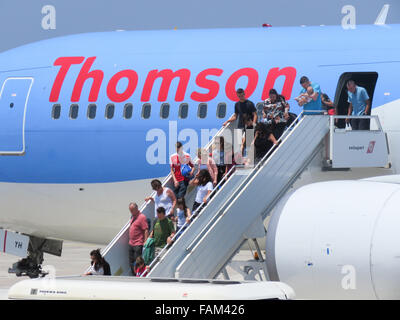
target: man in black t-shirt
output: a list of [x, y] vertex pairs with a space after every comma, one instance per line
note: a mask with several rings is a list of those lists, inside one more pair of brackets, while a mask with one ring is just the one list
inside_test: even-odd
[[247, 114], [251, 119], [253, 119], [254, 126], [257, 122], [257, 111], [254, 105], [254, 103], [249, 100], [246, 99], [244, 90], [240, 88], [236, 91], [239, 100], [235, 105], [235, 109], [234, 113], [231, 117], [231, 118], [224, 122], [223, 126], [238, 119], [238, 128], [242, 129], [243, 127], [244, 129], [244, 122], [243, 115]]

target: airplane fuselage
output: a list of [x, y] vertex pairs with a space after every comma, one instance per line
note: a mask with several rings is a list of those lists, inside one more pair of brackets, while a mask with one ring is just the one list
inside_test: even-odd
[[[299, 78], [304, 75], [320, 85], [322, 89], [333, 101], [340, 76], [349, 72], [376, 72], [378, 76], [372, 101], [373, 113], [379, 114], [383, 127], [387, 132], [392, 154], [392, 173], [397, 173], [400, 166], [399, 133], [400, 123], [393, 120], [397, 117], [393, 106], [400, 98], [400, 93], [395, 77], [400, 69], [399, 25], [386, 26], [357, 26], [357, 30], [344, 30], [339, 27], [329, 27], [122, 32], [83, 34], [42, 41], [4, 52], [0, 56], [0, 108], [2, 126], [0, 144], [0, 226], [35, 236], [103, 243], [109, 242], [129, 216], [128, 205], [130, 201], [140, 202], [151, 192], [150, 179], [166, 176], [169, 172], [169, 155], [174, 152], [174, 145], [177, 140], [182, 141], [192, 156], [209, 136], [201, 137], [210, 129], [218, 129], [233, 112], [238, 86], [245, 89], [247, 97], [256, 104], [266, 99], [270, 88], [275, 88], [285, 96], [291, 107], [291, 112], [300, 113], [301, 109], [293, 99], [300, 92]], [[219, 104], [226, 104], [227, 111], [219, 118], [217, 114]], [[189, 105], [186, 118], [180, 113], [182, 104]], [[132, 117], [127, 116], [126, 108], [132, 105]], [[369, 176], [374, 174], [365, 170], [362, 175]], [[346, 173], [346, 178], [352, 178], [351, 173]]]

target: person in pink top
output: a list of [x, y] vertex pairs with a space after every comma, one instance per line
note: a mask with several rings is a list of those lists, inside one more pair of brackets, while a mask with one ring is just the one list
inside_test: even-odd
[[215, 187], [217, 185], [218, 171], [218, 169], [215, 162], [206, 149], [203, 149], [199, 148], [197, 152], [198, 160], [197, 158], [196, 164], [198, 167], [198, 171], [196, 177], [198, 176], [199, 172], [203, 169], [207, 169], [211, 177], [211, 181]]
[[135, 267], [136, 259], [142, 255], [143, 246], [149, 235], [149, 230], [147, 220], [145, 215], [140, 212], [136, 203], [129, 203], [129, 209], [131, 213], [131, 216], [129, 232], [129, 261], [133, 275], [136, 276]]

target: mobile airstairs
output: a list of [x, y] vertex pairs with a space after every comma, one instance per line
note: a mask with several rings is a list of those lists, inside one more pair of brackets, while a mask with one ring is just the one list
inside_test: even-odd
[[[165, 278], [179, 278], [212, 279], [222, 274], [227, 278], [226, 267], [241, 247], [246, 241], [264, 237], [266, 232], [263, 222], [277, 203], [300, 176], [305, 169], [317, 155], [325, 154], [321, 164], [321, 168], [376, 167], [386, 167], [389, 155], [386, 136], [381, 127], [377, 116], [371, 116], [371, 131], [349, 131], [335, 128], [334, 121], [342, 116], [312, 115], [300, 115], [284, 133], [275, 147], [255, 166], [238, 166], [232, 168], [226, 180], [215, 188], [207, 204], [194, 213], [191, 222], [184, 231], [171, 245], [167, 246], [153, 262], [148, 277]], [[130, 270], [128, 259], [128, 241], [129, 221], [105, 249], [103, 253], [110, 264], [113, 275], [130, 275]], [[148, 218], [154, 218], [154, 204], [148, 201], [140, 209]], [[211, 147], [217, 137], [233, 129], [229, 126], [221, 129], [205, 148]], [[188, 203], [192, 203], [196, 190], [189, 188], [186, 198]], [[170, 175], [163, 182], [163, 186], [172, 186], [172, 179]], [[256, 243], [260, 263], [265, 264]], [[267, 279], [267, 272], [263, 271]]]

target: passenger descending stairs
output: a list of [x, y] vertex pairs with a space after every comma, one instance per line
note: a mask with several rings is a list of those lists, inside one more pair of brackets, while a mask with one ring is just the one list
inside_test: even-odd
[[329, 131], [329, 124], [328, 117], [320, 115], [303, 116], [292, 129], [287, 131], [280, 144], [255, 167], [250, 169], [237, 169], [223, 186], [212, 198], [199, 215], [161, 258], [153, 265], [149, 277], [171, 277], [184, 278], [211, 279], [217, 276], [241, 246], [257, 228], [264, 230], [263, 222], [269, 212], [297, 179], [322, 147], [324, 139]]
[[[320, 115], [299, 117], [284, 134], [279, 145], [271, 150], [258, 165], [252, 168], [236, 168], [225, 183], [215, 190], [215, 194], [207, 204], [170, 248], [164, 250], [154, 261], [151, 266], [150, 277], [206, 278], [211, 279], [218, 275], [245, 241], [249, 238], [262, 237], [264, 233], [263, 221], [270, 211], [296, 180], [314, 157], [321, 149], [325, 137], [329, 131], [329, 122], [328, 117]], [[128, 241], [129, 221], [105, 249], [103, 255], [110, 264], [113, 275], [129, 275], [130, 271], [128, 259]], [[154, 218], [154, 206], [153, 202], [147, 202], [139, 209], [149, 218]], [[190, 203], [195, 194], [195, 188], [188, 191], [185, 199]], [[163, 182], [164, 186], [172, 186], [172, 179], [170, 175]], [[213, 138], [224, 134], [224, 130], [232, 130], [228, 127], [223, 127]], [[215, 141], [211, 140], [206, 149]]]

